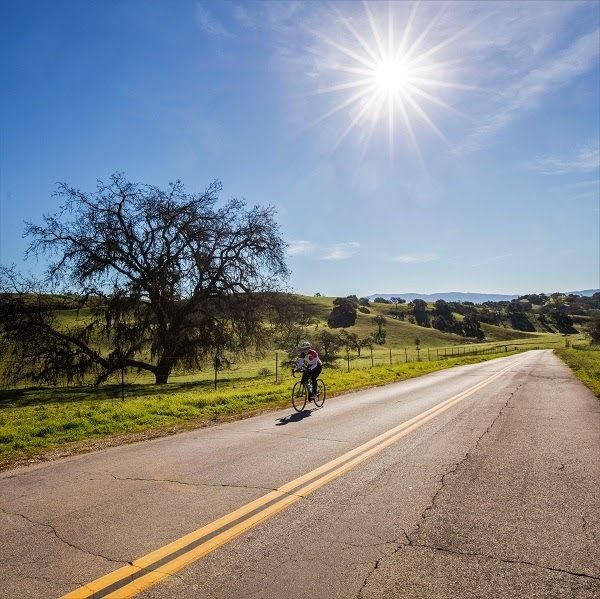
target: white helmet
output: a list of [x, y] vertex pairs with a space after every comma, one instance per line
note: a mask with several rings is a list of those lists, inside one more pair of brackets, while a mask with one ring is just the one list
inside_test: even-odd
[[311, 343], [307, 341], [304, 341], [299, 344], [298, 349], [310, 349], [311, 347]]

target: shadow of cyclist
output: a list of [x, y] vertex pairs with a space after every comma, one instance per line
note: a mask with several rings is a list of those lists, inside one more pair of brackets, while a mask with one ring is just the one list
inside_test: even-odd
[[308, 417], [310, 417], [315, 408], [308, 410], [306, 409], [301, 412], [296, 412], [282, 418], [277, 419], [276, 426], [281, 426], [286, 425], [290, 423], [298, 422]]

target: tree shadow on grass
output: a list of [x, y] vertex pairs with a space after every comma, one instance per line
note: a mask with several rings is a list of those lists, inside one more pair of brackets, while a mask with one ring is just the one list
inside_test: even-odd
[[[89, 402], [108, 400], [121, 400], [122, 389], [120, 384], [103, 384], [98, 386], [91, 385], [46, 387], [42, 386], [35, 386], [4, 390], [0, 390], [0, 408], [32, 406], [50, 403], [66, 403]], [[125, 384], [124, 389], [125, 400], [148, 398], [166, 394], [188, 393], [192, 391], [203, 392], [214, 390], [214, 381], [208, 380], [173, 382], [158, 385], [153, 383]], [[243, 379], [226, 377], [219, 379], [219, 385], [227, 386], [233, 382], [239, 383], [256, 380], [262, 377], [250, 377]]]

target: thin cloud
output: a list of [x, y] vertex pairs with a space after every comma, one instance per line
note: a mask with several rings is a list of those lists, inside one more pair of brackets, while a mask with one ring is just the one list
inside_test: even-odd
[[558, 174], [592, 172], [597, 170], [600, 164], [600, 145], [597, 140], [589, 141], [578, 148], [575, 152], [570, 155], [552, 156], [541, 157], [526, 166], [529, 170], [536, 171], [547, 175]]
[[257, 25], [254, 19], [250, 15], [244, 6], [240, 4], [236, 4], [233, 8], [232, 12], [233, 18], [241, 24], [241, 25], [250, 29], [256, 29]]
[[352, 242], [339, 243], [329, 247], [326, 251], [322, 258], [323, 260], [336, 261], [348, 259], [355, 255], [361, 245], [357, 242], [352, 241]]
[[433, 252], [422, 252], [424, 253], [404, 254], [395, 256], [391, 259], [395, 262], [403, 264], [418, 263], [423, 263], [437, 260], [439, 259], [439, 255]]
[[200, 3], [197, 2], [195, 12], [196, 22], [200, 30], [210, 35], [225, 37], [232, 37], [232, 35], [211, 13], [207, 8]]
[[590, 69], [597, 60], [598, 56], [598, 29], [578, 38], [578, 39], [565, 50], [551, 57], [542, 64], [530, 71], [507, 87], [500, 98], [505, 102], [490, 115], [483, 119], [483, 124], [476, 128], [456, 150], [459, 155], [477, 150], [486, 145], [491, 137], [527, 112], [539, 106], [544, 96], [566, 85], [576, 77]]
[[313, 252], [316, 248], [315, 244], [307, 240], [297, 240], [295, 241], [290, 241], [287, 248], [286, 252], [288, 256], [297, 256], [307, 254]]

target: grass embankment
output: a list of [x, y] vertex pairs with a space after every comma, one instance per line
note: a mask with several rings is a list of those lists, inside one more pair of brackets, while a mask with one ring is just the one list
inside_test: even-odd
[[[125, 400], [120, 400], [120, 388], [116, 386], [59, 388], [31, 388], [3, 392], [0, 417], [0, 468], [4, 469], [23, 459], [37, 458], [57, 448], [67, 446], [65, 453], [74, 453], [90, 449], [84, 441], [143, 431], [154, 431], [152, 436], [241, 417], [263, 410], [280, 408], [291, 405], [289, 397], [293, 379], [288, 378], [278, 384], [260, 379], [230, 380], [218, 391], [212, 390], [206, 382], [187, 382], [164, 385], [131, 385], [126, 388]], [[377, 386], [414, 377], [458, 365], [472, 364], [511, 354], [503, 353], [481, 356], [456, 357], [438, 361], [409, 363], [355, 370], [348, 373], [338, 369], [328, 369], [324, 376], [330, 396], [347, 391]], [[140, 440], [142, 436], [131, 435], [118, 441]]]
[[600, 398], [600, 346], [594, 345], [595, 346], [579, 347], [564, 349], [560, 349], [554, 350], [557, 354], [574, 372], [574, 374]]

